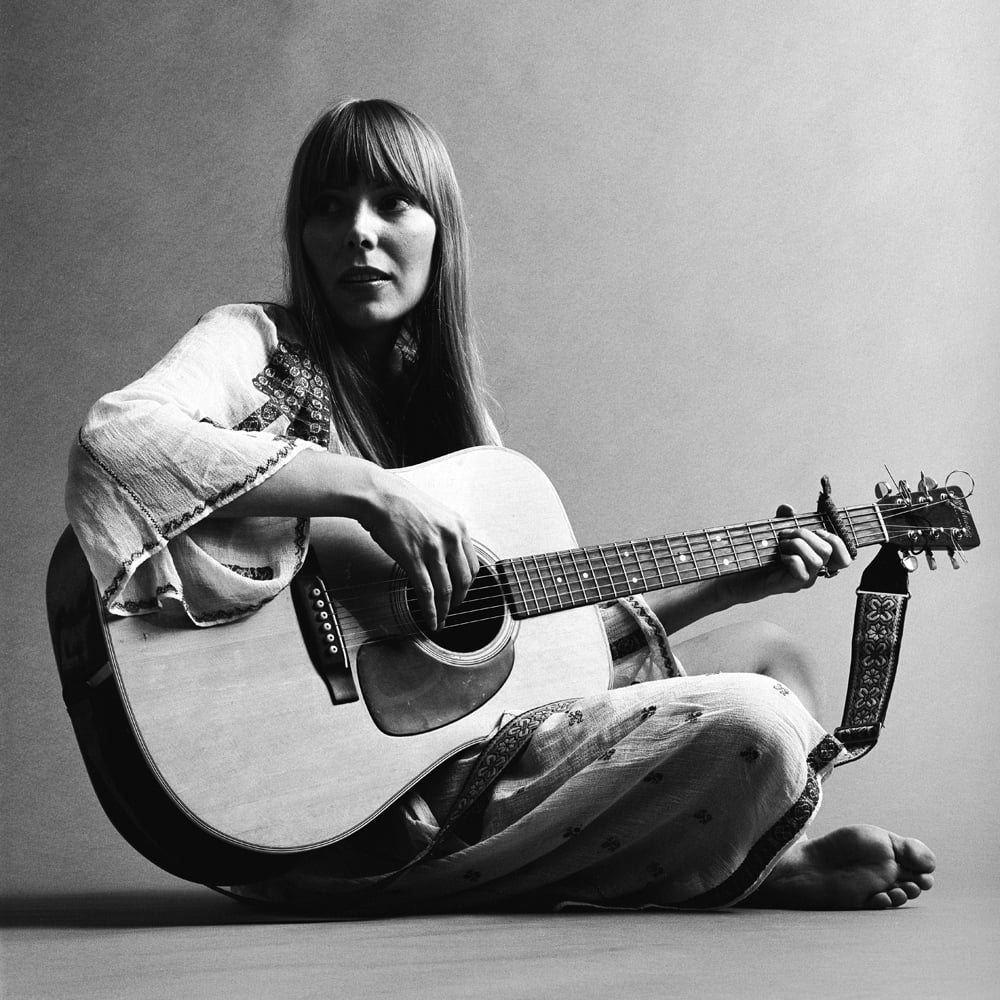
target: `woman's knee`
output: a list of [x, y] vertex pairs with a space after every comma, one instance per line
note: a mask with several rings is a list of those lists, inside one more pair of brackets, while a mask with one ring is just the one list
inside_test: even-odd
[[745, 651], [745, 655], [751, 666], [749, 672], [772, 676], [775, 669], [790, 670], [805, 670], [811, 666], [811, 658], [805, 644], [798, 638], [783, 627], [771, 622], [761, 621], [744, 623], [738, 626], [741, 630], [740, 641]]
[[744, 673], [725, 676], [728, 709], [718, 720], [727, 727], [729, 740], [768, 749], [771, 756], [791, 750], [801, 755], [801, 745], [790, 746], [787, 734], [809, 724], [809, 712], [785, 684], [763, 674]]
[[786, 685], [794, 691], [810, 710], [816, 710], [817, 690], [813, 660], [806, 646], [795, 636], [779, 625], [765, 621], [746, 621], [722, 627], [679, 645], [676, 653], [689, 673], [736, 672], [759, 675]]

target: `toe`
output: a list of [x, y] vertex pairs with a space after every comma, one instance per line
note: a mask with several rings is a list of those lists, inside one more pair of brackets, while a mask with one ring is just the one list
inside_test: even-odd
[[907, 898], [911, 900], [916, 898], [921, 894], [921, 890], [920, 886], [913, 882], [901, 882], [898, 886], [905, 894]]
[[893, 905], [888, 892], [880, 892], [871, 896], [868, 900], [866, 907], [879, 910], [889, 908]]
[[887, 894], [892, 907], [898, 907], [904, 905], [908, 898], [906, 893], [900, 886], [896, 886], [888, 890]]
[[903, 867], [914, 873], [930, 873], [936, 868], [936, 859], [932, 851], [922, 842], [914, 838], [905, 838], [894, 834], [890, 835], [897, 862]]

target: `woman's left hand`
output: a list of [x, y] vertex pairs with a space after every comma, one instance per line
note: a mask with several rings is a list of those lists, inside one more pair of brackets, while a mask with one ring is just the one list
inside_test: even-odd
[[[811, 587], [820, 576], [832, 576], [851, 563], [851, 558], [841, 538], [832, 532], [821, 529], [811, 530], [799, 526], [778, 532], [781, 562], [759, 571], [719, 579], [719, 583], [727, 587], [732, 604], [748, 603], [781, 593], [790, 593]], [[795, 513], [792, 507], [782, 505], [777, 508], [777, 518], [793, 517]]]

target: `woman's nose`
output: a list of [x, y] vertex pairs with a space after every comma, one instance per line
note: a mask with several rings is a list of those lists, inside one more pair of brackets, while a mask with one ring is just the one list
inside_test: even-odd
[[377, 217], [368, 203], [362, 199], [355, 207], [347, 231], [345, 239], [346, 246], [350, 249], [371, 249], [377, 244]]

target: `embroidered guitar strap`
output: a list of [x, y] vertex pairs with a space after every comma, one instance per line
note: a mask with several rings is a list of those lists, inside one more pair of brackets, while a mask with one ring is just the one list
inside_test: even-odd
[[499, 775], [523, 749], [541, 724], [552, 715], [566, 711], [576, 702], [575, 698], [546, 704], [520, 714], [501, 726], [480, 754], [461, 791], [454, 801], [433, 840], [403, 866], [388, 874], [373, 887], [383, 891], [409, 870], [434, 852], [471, 808], [492, 785]]
[[857, 593], [850, 673], [842, 722], [833, 734], [847, 749], [848, 755], [837, 762], [837, 766], [858, 760], [874, 747], [882, 729], [895, 676], [899, 656], [906, 606], [909, 599], [907, 578], [908, 574], [893, 546], [883, 545], [863, 575]]
[[[874, 747], [882, 729], [897, 666], [908, 594], [907, 572], [893, 546], [883, 545], [863, 575], [858, 590], [853, 634], [851, 666], [842, 722], [833, 734], [847, 749], [847, 756], [838, 761], [836, 767], [859, 759]], [[833, 501], [829, 477], [823, 476], [817, 508], [828, 528], [840, 537], [853, 559], [858, 551], [848, 523]]]

